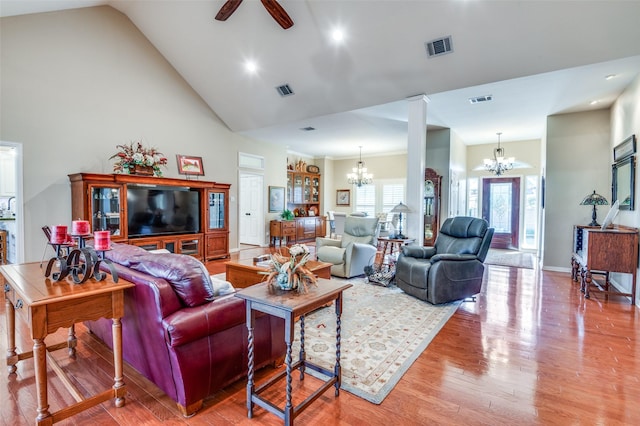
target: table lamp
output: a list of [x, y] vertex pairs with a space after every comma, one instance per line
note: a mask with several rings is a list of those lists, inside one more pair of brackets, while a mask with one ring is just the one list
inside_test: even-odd
[[596, 214], [597, 216], [596, 207], [598, 205], [607, 205], [609, 204], [605, 197], [596, 193], [595, 189], [592, 194], [587, 195], [582, 201], [579, 205], [589, 205], [593, 206], [592, 217], [592, 221], [588, 226], [600, 226], [596, 220]]
[[403, 239], [407, 238], [402, 234], [402, 219], [403, 213], [407, 213], [411, 212], [407, 205], [406, 205], [401, 202], [395, 206], [391, 211], [391, 213], [399, 213], [399, 216], [398, 233], [395, 237], [399, 239]]

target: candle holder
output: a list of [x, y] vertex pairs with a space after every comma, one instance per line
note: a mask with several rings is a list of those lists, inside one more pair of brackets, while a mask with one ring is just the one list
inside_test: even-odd
[[[70, 245], [62, 244], [52, 244], [56, 251], [56, 256], [50, 259], [45, 270], [45, 276], [57, 281], [63, 280], [70, 275], [75, 284], [81, 284], [85, 282], [92, 276], [98, 281], [104, 280], [107, 274], [100, 271], [100, 266], [102, 262], [107, 266], [114, 282], [118, 282], [118, 275], [112, 262], [104, 257], [104, 252], [110, 250], [99, 250], [100, 255], [91, 247], [87, 247], [85, 238], [91, 234], [72, 235], [72, 237], [78, 241], [74, 244], [78, 247], [69, 252], [67, 256], [63, 256], [61, 252], [63, 246], [70, 247]], [[52, 272], [55, 264], [59, 265], [59, 272]]]

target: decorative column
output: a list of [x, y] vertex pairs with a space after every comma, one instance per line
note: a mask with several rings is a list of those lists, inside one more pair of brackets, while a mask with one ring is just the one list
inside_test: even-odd
[[430, 100], [425, 94], [413, 96], [408, 98], [408, 128], [407, 161], [407, 171], [406, 204], [412, 211], [406, 215], [404, 227], [404, 234], [411, 238], [415, 238], [417, 244], [423, 245], [424, 223], [424, 210], [423, 196], [424, 174], [426, 158], [426, 140], [427, 128], [426, 124], [427, 104]]

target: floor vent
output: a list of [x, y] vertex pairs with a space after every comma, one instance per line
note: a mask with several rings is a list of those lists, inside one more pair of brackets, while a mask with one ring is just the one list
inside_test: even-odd
[[472, 104], [473, 104], [490, 101], [492, 100], [492, 95], [482, 95], [484, 96], [472, 97], [474, 98], [469, 98], [469, 102]]
[[277, 88], [276, 89], [280, 95], [281, 96], [283, 97], [293, 95], [294, 93], [290, 86], [288, 84], [284, 84], [280, 86], [275, 87]]
[[453, 52], [452, 42], [451, 35], [446, 37], [441, 38], [425, 43], [426, 49], [429, 57], [438, 56]]

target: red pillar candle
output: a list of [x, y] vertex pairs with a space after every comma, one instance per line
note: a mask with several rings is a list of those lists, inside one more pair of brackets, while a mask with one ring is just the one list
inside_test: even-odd
[[85, 235], [89, 234], [89, 222], [85, 220], [74, 220], [76, 221], [72, 221], [72, 235]]
[[51, 227], [51, 233], [50, 242], [53, 244], [64, 244], [67, 240], [67, 226], [63, 225], [57, 225]]
[[110, 231], [94, 231], [94, 250], [110, 250]]

